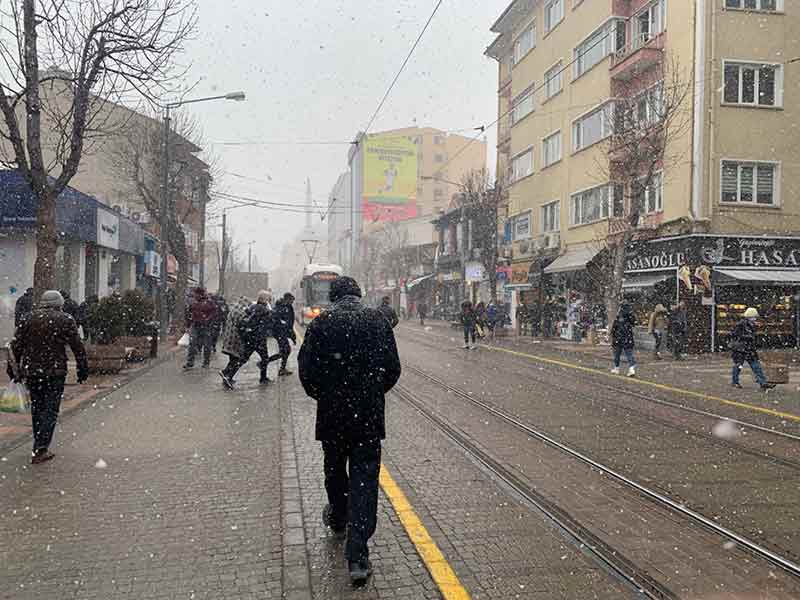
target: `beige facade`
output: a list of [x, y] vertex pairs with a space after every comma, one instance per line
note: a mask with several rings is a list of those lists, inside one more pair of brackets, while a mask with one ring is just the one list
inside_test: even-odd
[[[530, 214], [530, 238], [513, 243], [514, 259], [536, 251], [542, 244], [559, 246], [562, 252], [577, 245], [601, 243], [608, 232], [608, 209], [599, 210], [596, 218], [581, 218], [574, 213], [577, 194], [608, 183], [608, 148], [603, 131], [597, 139], [598, 119], [581, 120], [603, 106], [610, 106], [623, 89], [629, 93], [637, 81], [648, 82], [648, 73], [667, 71], [672, 80], [684, 82], [689, 93], [680, 108], [685, 125], [672, 137], [664, 164], [660, 206], [641, 221], [661, 231], [766, 234], [800, 234], [800, 200], [795, 193], [800, 182], [800, 166], [796, 164], [798, 109], [791, 99], [799, 93], [800, 63], [786, 64], [789, 59], [800, 56], [800, 4], [793, 2], [764, 3], [765, 10], [736, 10], [736, 0], [654, 0], [514, 0], [491, 29], [499, 35], [486, 54], [498, 61], [498, 173], [509, 173], [509, 216]], [[553, 227], [552, 208], [541, 208], [558, 201], [558, 238], [541, 236]], [[734, 69], [739, 68], [739, 97], [732, 101]], [[580, 134], [590, 140], [582, 146], [575, 138]], [[526, 237], [524, 217], [519, 234]], [[533, 89], [532, 103], [524, 95]], [[532, 150], [532, 166], [526, 156]]]

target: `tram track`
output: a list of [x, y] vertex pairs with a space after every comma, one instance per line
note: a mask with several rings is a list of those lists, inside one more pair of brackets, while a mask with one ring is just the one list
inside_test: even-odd
[[[729, 528], [723, 526], [713, 520], [658, 491], [644, 485], [566, 444], [539, 430], [508, 412], [478, 398], [413, 365], [404, 363], [405, 372], [411, 372], [455, 396], [485, 411], [523, 433], [600, 472], [627, 488], [685, 520], [700, 526], [727, 541], [732, 542], [755, 557], [768, 562], [795, 578], [800, 579], [800, 565], [788, 558]], [[456, 429], [413, 396], [404, 386], [401, 392], [410, 403], [452, 437], [451, 430]], [[465, 434], [456, 431], [459, 445], [479, 457], [486, 454]], [[509, 470], [490, 458], [490, 463], [502, 470], [513, 480], [517, 479]], [[618, 568], [625, 569], [625, 563]], [[653, 593], [663, 593], [662, 590]]]

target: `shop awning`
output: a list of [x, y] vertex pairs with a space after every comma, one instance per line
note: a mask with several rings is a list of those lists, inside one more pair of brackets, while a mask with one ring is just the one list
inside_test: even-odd
[[654, 287], [659, 283], [675, 277], [675, 271], [667, 272], [651, 274], [646, 274], [628, 278], [624, 281], [622, 286], [624, 291], [632, 292], [643, 291]]
[[729, 285], [745, 283], [756, 283], [764, 285], [800, 285], [800, 269], [714, 269], [714, 279], [717, 284], [724, 285]]
[[414, 279], [407, 283], [407, 289], [411, 289], [417, 285], [435, 276], [432, 274], [427, 274], [420, 277]]
[[569, 250], [563, 255], [558, 257], [548, 266], [543, 271], [548, 274], [568, 272], [581, 270], [601, 251], [597, 248], [586, 246], [579, 248]]

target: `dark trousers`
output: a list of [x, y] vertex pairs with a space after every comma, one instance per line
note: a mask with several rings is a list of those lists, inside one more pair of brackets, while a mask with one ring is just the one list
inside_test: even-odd
[[212, 331], [211, 327], [207, 327], [193, 326], [190, 335], [190, 342], [187, 360], [187, 365], [193, 365], [197, 354], [202, 351], [203, 355], [203, 363], [206, 367], [210, 362], [210, 356], [213, 343], [212, 336]]
[[269, 361], [269, 354], [266, 340], [259, 346], [245, 346], [242, 356], [237, 357], [230, 355], [228, 365], [223, 369], [223, 373], [232, 381], [240, 368], [248, 362], [253, 353], [258, 353], [261, 359], [260, 364], [260, 380], [264, 382], [267, 378], [267, 369]]
[[48, 449], [52, 440], [58, 417], [65, 384], [65, 376], [58, 377], [32, 377], [25, 380], [30, 393], [33, 437], [33, 448], [34, 452]]
[[381, 439], [369, 439], [357, 441], [338, 440], [323, 440], [325, 485], [334, 523], [340, 525], [347, 523], [347, 542], [345, 552], [347, 560], [351, 562], [366, 560], [369, 554], [368, 541], [376, 530], [381, 448]]
[[465, 345], [470, 343], [471, 338], [472, 344], [476, 343], [476, 325], [464, 325], [463, 327], [464, 333], [464, 337]]
[[674, 358], [680, 359], [685, 347], [686, 341], [686, 337], [684, 333], [680, 332], [675, 332], [672, 336], [672, 350]]
[[745, 362], [749, 365], [758, 384], [763, 387], [767, 385], [768, 381], [765, 375], [761, 364], [757, 356], [745, 356], [734, 354], [733, 357], [732, 380], [732, 384], [739, 384], [740, 377], [740, 373]]
[[281, 361], [281, 369], [285, 369], [287, 365], [288, 359], [291, 353], [291, 348], [288, 337], [280, 336], [276, 338], [279, 349], [278, 353], [269, 357], [270, 362], [280, 359]]
[[654, 330], [652, 334], [655, 342], [655, 346], [654, 351], [656, 353], [660, 353], [662, 345], [663, 340], [663, 336], [662, 332], [658, 330]]

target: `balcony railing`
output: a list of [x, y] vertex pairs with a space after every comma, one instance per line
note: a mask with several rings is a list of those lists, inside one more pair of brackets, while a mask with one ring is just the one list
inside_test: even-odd
[[658, 33], [641, 33], [633, 38], [630, 42], [611, 56], [610, 68], [612, 73], [612, 77], [618, 77], [625, 76], [632, 68], [637, 72], [644, 70], [654, 65], [660, 60], [664, 50], [665, 36], [664, 32]]

